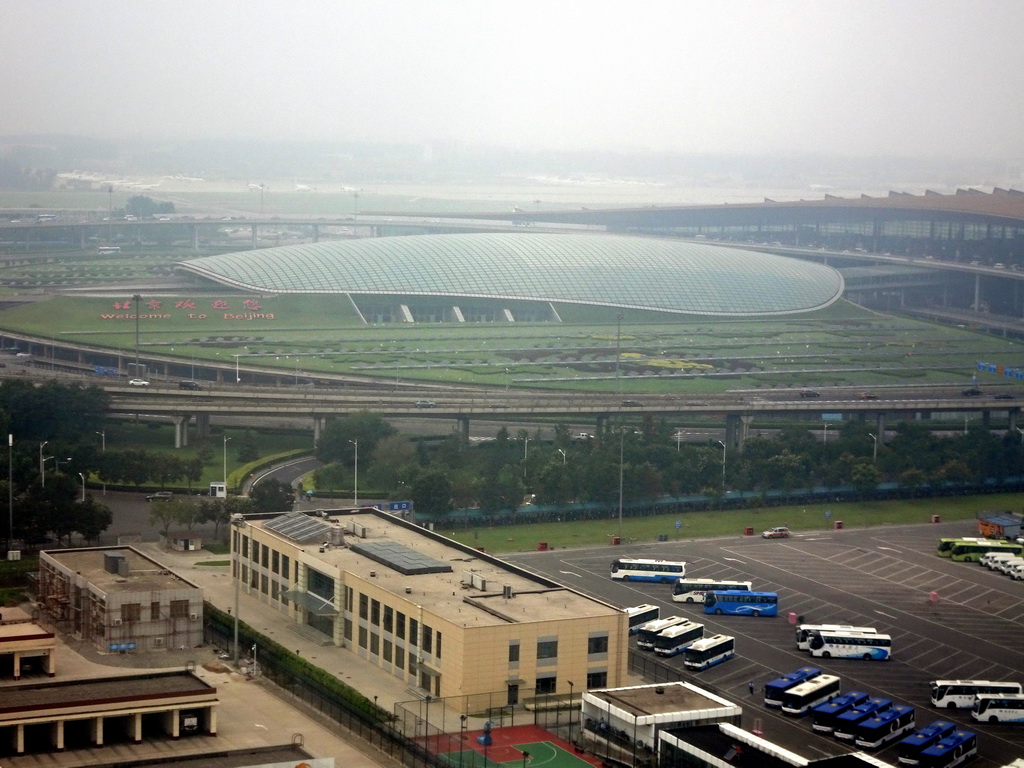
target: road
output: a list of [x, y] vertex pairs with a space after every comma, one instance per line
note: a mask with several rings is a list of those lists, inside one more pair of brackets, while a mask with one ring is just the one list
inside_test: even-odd
[[[999, 767], [1024, 754], [1024, 728], [974, 723], [968, 711], [934, 710], [929, 702], [929, 680], [940, 679], [1024, 680], [1024, 584], [970, 563], [954, 563], [933, 554], [939, 536], [971, 535], [971, 522], [945, 524], [820, 532], [773, 540], [752, 537], [642, 544], [611, 548], [548, 551], [508, 556], [508, 560], [620, 605], [655, 603], [662, 607], [662, 615], [682, 614], [706, 625], [705, 634], [720, 632], [737, 637], [737, 658], [698, 674], [683, 671], [680, 656], [663, 662], [679, 669], [681, 679], [709, 685], [748, 708], [748, 681], [761, 685], [780, 674], [811, 664], [841, 677], [843, 690], [858, 689], [917, 707], [918, 727], [939, 719], [952, 719], [979, 734], [980, 755], [975, 768]], [[752, 580], [756, 589], [780, 593], [780, 616], [775, 619], [703, 615], [702, 608], [671, 602], [670, 586], [612, 581], [608, 576], [611, 559], [627, 555], [687, 560], [687, 575], [707, 578]], [[796, 648], [791, 614], [808, 622], [875, 626], [893, 637], [893, 659], [886, 662], [814, 659]], [[756, 702], [744, 716], [744, 728], [764, 730], [768, 738], [809, 758], [837, 752], [834, 740], [811, 733], [807, 719], [794, 721]], [[893, 746], [880, 751], [879, 758], [897, 764]]]

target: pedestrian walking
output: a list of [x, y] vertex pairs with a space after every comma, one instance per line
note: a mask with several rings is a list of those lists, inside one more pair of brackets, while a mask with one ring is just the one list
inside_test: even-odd
[[749, 695], [752, 697], [754, 694], [755, 689], [755, 685], [753, 681], [749, 681], [748, 684]]

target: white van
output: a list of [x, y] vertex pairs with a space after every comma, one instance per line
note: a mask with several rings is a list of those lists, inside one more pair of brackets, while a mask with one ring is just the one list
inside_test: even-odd
[[1011, 568], [1007, 573], [1007, 575], [1016, 580], [1020, 580], [1024, 581], [1024, 564], [1018, 564]]
[[991, 569], [995, 569], [998, 564], [1006, 560], [1013, 559], [1017, 557], [1014, 553], [1002, 552], [988, 552], [981, 557], [979, 564]]
[[1011, 569], [1019, 565], [1024, 565], [1024, 558], [1016, 557], [1011, 559], [1000, 561], [994, 566], [994, 570], [997, 570], [1002, 573], [1007, 574], [1009, 573]]

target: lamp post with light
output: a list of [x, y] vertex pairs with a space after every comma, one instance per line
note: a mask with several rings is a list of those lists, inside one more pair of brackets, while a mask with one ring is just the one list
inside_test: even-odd
[[717, 441], [721, 446], [723, 450], [722, 455], [722, 487], [723, 493], [725, 489], [726, 477], [726, 462], [727, 448], [726, 444], [722, 441]]
[[223, 441], [223, 478], [224, 484], [225, 498], [227, 495], [227, 480], [226, 457], [227, 442], [228, 442], [232, 439], [230, 437], [224, 436]]
[[246, 525], [244, 515], [237, 513], [232, 516], [233, 534], [232, 539], [235, 569], [234, 610], [234, 634], [233, 657], [234, 666], [238, 668], [239, 656], [239, 618], [240, 588], [242, 576], [241, 545], [241, 532]]
[[44, 447], [48, 444], [48, 441], [44, 441], [39, 444], [39, 470], [41, 479], [41, 483], [42, 487], [45, 487], [45, 475], [43, 451]]
[[569, 702], [570, 706], [569, 711], [569, 730], [568, 741], [573, 744], [573, 696], [574, 682], [570, 680], [566, 680], [569, 687]]
[[84, 473], [79, 472], [78, 474], [81, 480], [81, 501], [84, 502], [86, 501], [86, 481]]
[[358, 440], [349, 440], [348, 442], [354, 445], [354, 506], [358, 508]]
[[877, 446], [878, 442], [876, 434], [868, 433], [869, 437], [871, 437], [873, 441], [873, 463], [876, 463], [877, 459]]
[[13, 444], [13, 434], [9, 433], [8, 436], [8, 481], [9, 527], [8, 550], [12, 549], [13, 543], [13, 479], [12, 466]]
[[[101, 436], [101, 452], [105, 455], [105, 430], [94, 433]], [[104, 478], [102, 485], [102, 489], [103, 495], [106, 495], [106, 484]]]

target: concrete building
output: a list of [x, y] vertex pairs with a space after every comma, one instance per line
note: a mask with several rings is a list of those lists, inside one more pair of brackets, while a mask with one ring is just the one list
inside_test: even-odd
[[203, 596], [201, 588], [171, 573], [158, 562], [129, 546], [115, 546], [41, 552], [40, 559], [38, 601], [44, 616], [60, 630], [91, 643], [102, 652], [134, 652], [193, 647], [202, 644]]
[[620, 608], [568, 588], [394, 516], [370, 508], [350, 511], [295, 512], [259, 519], [253, 516], [234, 521], [232, 533], [233, 574], [237, 589], [244, 589], [289, 617], [301, 632], [315, 635], [324, 643], [342, 647], [408, 683], [418, 695], [437, 697], [503, 692], [508, 704], [527, 703], [531, 696], [568, 693], [571, 689], [622, 685], [626, 674], [628, 636], [627, 617]]
[[37, 662], [41, 664], [41, 671], [52, 677], [56, 674], [55, 650], [56, 646], [55, 634], [39, 626], [28, 613], [19, 607], [7, 607], [0, 609], [0, 677], [5, 677], [10, 673], [14, 680], [19, 680], [24, 667], [28, 667]]

